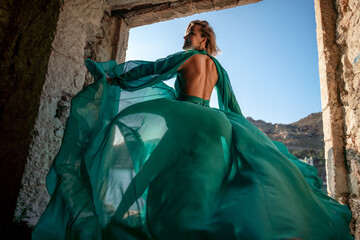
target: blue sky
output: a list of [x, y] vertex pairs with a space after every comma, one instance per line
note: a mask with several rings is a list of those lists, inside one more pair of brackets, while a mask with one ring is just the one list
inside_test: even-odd
[[[216, 33], [218, 46], [222, 52], [217, 58], [228, 73], [236, 96], [244, 115], [274, 123], [289, 123], [294, 122], [312, 113], [321, 111], [320, 92], [316, 35], [316, 26], [313, 0], [264, 0], [258, 3], [217, 11], [199, 14], [131, 29], [130, 34], [126, 60], [155, 60], [182, 50], [184, 32], [190, 20], [207, 20], [211, 25]], [[216, 107], [216, 96], [213, 92], [211, 105]]]

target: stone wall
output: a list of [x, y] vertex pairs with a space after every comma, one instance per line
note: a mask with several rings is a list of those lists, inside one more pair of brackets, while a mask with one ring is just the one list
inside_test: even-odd
[[122, 17], [129, 27], [136, 27], [173, 19], [176, 18], [184, 17], [199, 13], [219, 10], [258, 2], [262, 0], [195, 0], [182, 0], [178, 1], [174, 0], [148, 0], [150, 1], [130, 0], [122, 1], [120, 6], [116, 0], [106, 0], [112, 10], [112, 15]]
[[[2, 206], [0, 217], [0, 239], [15, 239], [13, 233], [22, 231], [25, 240], [28, 233], [24, 227], [12, 223], [17, 199], [32, 136], [31, 135], [39, 109], [41, 91], [44, 83], [53, 39], [60, 10], [61, 0], [36, 0], [30, 1], [16, 0], [1, 1], [0, 8], [0, 70], [1, 74], [0, 89], [0, 127], [1, 131], [0, 138], [0, 206]], [[5, 237], [5, 234], [12, 234], [11, 238]]]
[[336, 26], [336, 43], [340, 48], [339, 56], [340, 60], [337, 72], [341, 90], [339, 95], [343, 105], [344, 119], [344, 136], [346, 164], [348, 169], [349, 197], [349, 203], [353, 213], [354, 221], [353, 225], [356, 239], [360, 239], [360, 2], [357, 0], [336, 0], [337, 17]]
[[360, 239], [360, 198], [359, 194], [360, 174], [360, 83], [360, 2], [357, 0], [315, 0], [315, 4], [317, 28], [317, 33], [319, 56], [319, 67], [324, 129], [325, 153], [327, 164], [328, 194], [344, 204], [349, 204], [353, 214], [353, 218], [351, 227], [356, 239]]
[[315, 0], [315, 6], [317, 29], [317, 38], [319, 57], [319, 67], [321, 94], [321, 98], [323, 117], [323, 122], [326, 164], [328, 192], [332, 197], [343, 203], [347, 203], [348, 190], [347, 175], [347, 170], [345, 165], [344, 148], [344, 127], [343, 104], [339, 96], [342, 89], [342, 83], [338, 73], [340, 58], [339, 54], [341, 50], [336, 43], [336, 31], [335, 27], [337, 16], [336, 10], [332, 0]]
[[47, 67], [47, 72], [41, 93], [38, 114], [32, 133], [32, 141], [29, 149], [26, 167], [23, 176], [15, 214], [15, 219], [19, 221], [25, 221], [31, 226], [35, 225], [39, 216], [44, 210], [49, 200], [45, 184], [45, 177], [59, 149], [61, 142], [67, 117], [69, 113], [70, 102], [72, 97], [91, 81], [84, 64], [84, 59], [89, 57], [98, 61], [107, 60], [114, 58], [113, 41], [117, 44], [118, 40], [112, 33], [119, 33], [115, 27], [120, 26], [116, 20], [111, 19], [103, 1], [95, 0], [70, 0], [64, 2], [57, 22], [55, 38], [51, 46], [51, 52]]

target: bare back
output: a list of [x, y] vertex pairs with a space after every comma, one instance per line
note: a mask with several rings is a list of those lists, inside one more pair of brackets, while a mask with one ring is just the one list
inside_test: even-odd
[[217, 81], [218, 76], [216, 68], [214, 61], [208, 56], [203, 54], [195, 54], [195, 55], [186, 60], [179, 68], [178, 71], [181, 74], [183, 81], [179, 82], [181, 89], [186, 95], [199, 97], [209, 101], [213, 89]]

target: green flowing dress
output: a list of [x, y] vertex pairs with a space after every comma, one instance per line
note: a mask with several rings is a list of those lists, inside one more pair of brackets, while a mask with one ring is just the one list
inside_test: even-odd
[[[243, 116], [235, 97], [227, 74], [216, 59], [210, 56], [216, 65], [218, 76], [216, 87], [220, 109], [210, 108], [207, 100], [184, 94], [179, 86], [180, 75], [177, 70], [181, 64], [195, 54], [208, 54], [204, 51], [189, 50], [177, 53], [154, 62], [142, 61], [130, 61], [120, 64], [113, 61], [98, 63], [86, 59], [86, 66], [95, 79], [94, 83], [86, 87], [72, 99], [71, 108], [61, 148], [47, 177], [47, 186], [51, 199], [45, 211], [40, 218], [32, 234], [32, 239], [162, 239], [166, 240], [185, 239], [232, 239], [267, 240], [296, 238], [310, 240], [354, 240], [349, 228], [351, 216], [348, 206], [340, 204], [321, 191], [322, 181], [317, 175], [316, 169], [292, 156], [282, 143], [272, 141]], [[177, 77], [174, 90], [162, 81]], [[107, 83], [106, 75], [114, 79], [112, 86]]]

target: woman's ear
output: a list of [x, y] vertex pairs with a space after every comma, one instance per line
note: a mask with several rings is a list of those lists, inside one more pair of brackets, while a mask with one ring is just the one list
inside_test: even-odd
[[202, 42], [201, 40], [201, 45], [203, 41], [204, 42], [204, 46], [206, 49], [207, 37], [203, 37]]

